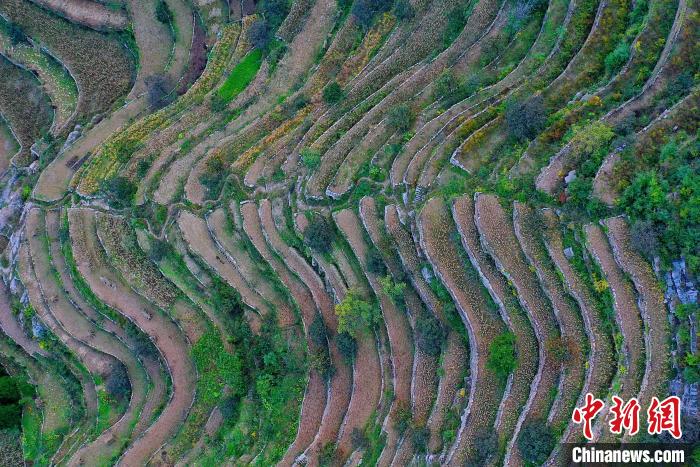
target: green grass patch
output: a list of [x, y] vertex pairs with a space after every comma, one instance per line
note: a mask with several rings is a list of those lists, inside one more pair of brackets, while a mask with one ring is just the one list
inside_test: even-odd
[[41, 431], [42, 419], [41, 412], [33, 401], [29, 401], [25, 406], [22, 418], [22, 449], [25, 460], [30, 461], [34, 461], [39, 455], [41, 443]]
[[98, 398], [98, 412], [97, 417], [96, 433], [101, 433], [106, 430], [110, 426], [112, 421], [111, 418], [112, 407], [109, 398], [109, 396], [105, 390], [99, 390], [97, 394]]
[[236, 66], [232, 71], [222, 86], [217, 92], [219, 98], [228, 103], [235, 98], [238, 94], [244, 90], [253, 79], [257, 73], [262, 63], [262, 51], [255, 49], [247, 54]]

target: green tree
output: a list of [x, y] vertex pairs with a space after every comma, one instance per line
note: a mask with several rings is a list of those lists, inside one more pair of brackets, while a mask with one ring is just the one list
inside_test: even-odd
[[440, 74], [435, 82], [433, 90], [433, 98], [437, 100], [445, 98], [457, 91], [459, 87], [459, 82], [453, 71], [449, 69], [446, 69]]
[[431, 314], [424, 311], [419, 314], [416, 325], [417, 339], [417, 345], [424, 353], [435, 357], [440, 355], [445, 336], [444, 332], [438, 320]]
[[505, 121], [509, 132], [516, 140], [526, 140], [533, 139], [545, 125], [547, 113], [544, 104], [544, 100], [541, 95], [537, 95], [522, 102], [518, 101], [508, 101], [506, 104]]
[[258, 6], [258, 10], [263, 16], [269, 25], [270, 30], [273, 32], [277, 30], [289, 12], [291, 2], [284, 0], [263, 0], [257, 4]]
[[168, 24], [172, 22], [173, 17], [172, 13], [167, 4], [164, 0], [157, 1], [156, 10], [156, 17], [158, 21], [164, 24]]
[[517, 364], [514, 347], [515, 341], [515, 336], [510, 332], [504, 332], [495, 338], [491, 343], [489, 347], [489, 353], [487, 363], [487, 367], [496, 374], [497, 377], [504, 381], [508, 378], [509, 374], [516, 368]]
[[6, 405], [0, 405], [0, 429], [11, 428], [19, 426], [21, 419], [22, 412], [21, 407], [17, 404], [8, 404]]
[[333, 242], [335, 238], [335, 232], [326, 219], [320, 216], [316, 216], [310, 223], [304, 234], [304, 241], [313, 250], [323, 253], [327, 253], [331, 251]]
[[309, 335], [312, 341], [317, 347], [327, 348], [327, 328], [320, 314], [316, 313], [314, 319], [309, 327]]
[[128, 207], [132, 202], [137, 189], [135, 184], [128, 179], [122, 176], [114, 176], [100, 182], [100, 191], [111, 206], [118, 209]]
[[301, 160], [305, 167], [311, 171], [315, 171], [320, 165], [321, 161], [321, 155], [319, 151], [309, 148], [304, 148], [301, 152]]
[[336, 336], [336, 344], [340, 353], [347, 362], [350, 363], [352, 362], [355, 356], [356, 352], [356, 339], [347, 332], [339, 332]]
[[343, 99], [344, 95], [343, 91], [338, 82], [334, 80], [329, 83], [323, 90], [322, 95], [324, 101], [328, 104], [333, 105], [339, 102]]
[[394, 13], [398, 20], [403, 21], [412, 19], [415, 15], [414, 9], [408, 0], [397, 0], [394, 7]]
[[17, 402], [20, 400], [21, 396], [16, 380], [10, 376], [2, 376], [0, 379], [0, 403], [5, 404], [12, 404]]
[[273, 37], [273, 34], [267, 21], [263, 20], [257, 20], [251, 24], [248, 30], [247, 35], [250, 42], [256, 48], [262, 51], [266, 51]]
[[387, 122], [389, 126], [400, 133], [403, 133], [409, 130], [413, 124], [414, 116], [410, 107], [406, 104], [401, 104], [392, 108], [389, 112]]
[[404, 282], [394, 281], [390, 275], [387, 275], [379, 278], [379, 282], [382, 287], [383, 292], [387, 294], [395, 302], [403, 303], [403, 294], [407, 285]]
[[380, 252], [376, 248], [372, 248], [367, 251], [366, 258], [367, 269], [370, 273], [378, 275], [384, 275], [386, 272], [386, 267], [383, 259]]
[[165, 241], [154, 238], [151, 243], [151, 247], [149, 257], [152, 261], [157, 263], [167, 256], [171, 251], [171, 245]]
[[525, 460], [537, 465], [542, 465], [547, 459], [555, 444], [555, 439], [551, 431], [542, 420], [535, 420], [524, 425], [518, 438], [518, 446]]
[[212, 304], [216, 309], [236, 316], [243, 312], [242, 308], [240, 296], [237, 291], [221, 280], [216, 277], [211, 287], [211, 298]]
[[355, 338], [362, 332], [369, 330], [379, 322], [379, 313], [375, 306], [362, 299], [358, 289], [350, 288], [342, 301], [335, 306], [335, 312], [338, 317], [338, 332], [341, 333], [345, 332]]
[[374, 18], [377, 14], [385, 12], [390, 10], [393, 2], [390, 0], [356, 0], [353, 5], [352, 9], [352, 13], [356, 20], [364, 29], [368, 29], [372, 25]]
[[22, 29], [18, 24], [14, 23], [9, 23], [8, 29], [9, 29], [8, 33], [10, 38], [11, 43], [13, 46], [18, 44], [22, 42], [27, 42], [27, 38]]

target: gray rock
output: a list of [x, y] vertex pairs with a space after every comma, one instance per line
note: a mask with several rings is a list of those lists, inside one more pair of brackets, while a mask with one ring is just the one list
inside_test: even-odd
[[428, 267], [424, 267], [421, 269], [421, 273], [423, 277], [426, 282], [430, 283], [433, 277], [433, 274]]
[[576, 179], [576, 170], [572, 170], [565, 176], [564, 180], [567, 185], [569, 184]]
[[31, 174], [33, 174], [37, 172], [39, 168], [39, 162], [40, 161], [36, 160], [30, 164], [27, 170]]
[[32, 318], [32, 333], [35, 338], [42, 338], [44, 335], [46, 331], [43, 325], [39, 319], [35, 316], [33, 317]]
[[564, 254], [567, 259], [572, 259], [574, 255], [574, 252], [572, 248], [570, 247], [568, 247], [564, 249]]
[[62, 151], [64, 151], [74, 144], [74, 143], [81, 135], [81, 131], [76, 129], [69, 133], [69, 134], [62, 148]]

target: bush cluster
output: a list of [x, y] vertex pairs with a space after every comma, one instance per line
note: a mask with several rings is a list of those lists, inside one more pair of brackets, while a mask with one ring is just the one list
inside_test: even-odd
[[316, 216], [311, 222], [304, 233], [304, 241], [311, 249], [321, 253], [328, 253], [331, 251], [333, 242], [335, 239], [335, 231], [329, 222], [324, 218], [320, 216]]

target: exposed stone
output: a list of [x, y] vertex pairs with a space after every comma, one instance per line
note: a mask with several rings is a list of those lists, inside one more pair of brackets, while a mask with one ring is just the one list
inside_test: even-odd
[[43, 337], [45, 333], [45, 329], [43, 325], [39, 319], [35, 316], [32, 319], [32, 333], [35, 338], [39, 338], [39, 339]]
[[429, 268], [424, 266], [421, 270], [421, 273], [424, 279], [427, 283], [430, 283], [433, 278], [434, 277], [432, 272]]
[[574, 252], [572, 248], [570, 247], [568, 247], [564, 249], [564, 255], [565, 255], [567, 259], [572, 259], [574, 255]]
[[564, 180], [567, 185], [569, 184], [576, 179], [576, 170], [572, 170], [565, 176]]
[[61, 151], [64, 151], [68, 149], [81, 135], [81, 130], [76, 128], [77, 129], [75, 129], [69, 133], [63, 146]]
[[27, 169], [30, 174], [33, 174], [37, 172], [39, 168], [39, 162], [40, 161], [36, 160], [35, 161], [31, 163]]

